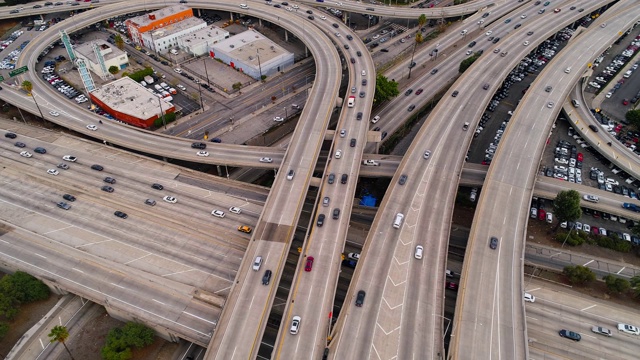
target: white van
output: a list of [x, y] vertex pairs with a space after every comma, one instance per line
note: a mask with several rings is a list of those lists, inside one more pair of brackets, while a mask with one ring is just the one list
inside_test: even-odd
[[400, 228], [400, 227], [402, 224], [404, 216], [402, 213], [397, 213], [393, 224], [393, 227], [397, 229]]
[[170, 53], [174, 55], [178, 55], [179, 52], [177, 51], [179, 50], [173, 49], [169, 51], [171, 52]]

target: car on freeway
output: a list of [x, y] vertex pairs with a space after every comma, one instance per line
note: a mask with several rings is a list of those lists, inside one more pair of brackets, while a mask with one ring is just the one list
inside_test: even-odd
[[553, 108], [554, 104], [553, 102], [549, 102], [547, 105], [548, 108]]
[[413, 104], [409, 106], [407, 110], [410, 112], [414, 110], [415, 108], [415, 104], [414, 106]]
[[71, 207], [70, 205], [65, 202], [59, 202], [55, 204], [58, 205], [56, 206], [65, 210], [69, 210]]
[[490, 240], [490, 248], [495, 250], [497, 248], [498, 244], [498, 239], [495, 237], [491, 237]]
[[610, 337], [612, 336], [612, 332], [609, 329], [597, 326], [593, 326], [591, 329], [594, 333]]
[[319, 214], [317, 220], [317, 225], [318, 227], [322, 227], [324, 223], [326, 217], [325, 214]]
[[534, 34], [534, 32], [532, 31], [530, 31], [526, 33], [528, 34], [526, 35], [530, 36]]
[[60, 114], [58, 112], [54, 111], [50, 111], [49, 114], [55, 117], [58, 117]]
[[164, 189], [163, 185], [162, 185], [158, 183], [154, 183], [150, 186], [154, 189], [158, 190], [162, 190]]
[[62, 198], [68, 201], [73, 202], [76, 200], [76, 197], [72, 195], [68, 194], [65, 194], [61, 197], [64, 197]]
[[420, 87], [417, 91], [416, 89], [415, 95], [420, 95], [423, 91], [422, 87], [421, 89]]
[[524, 293], [524, 301], [527, 302], [531, 302], [531, 303], [535, 302], [535, 296], [531, 294], [527, 293]]
[[73, 162], [76, 162], [77, 158], [77, 157], [70, 155], [66, 155], [61, 158], [65, 161]]
[[237, 214], [241, 214], [242, 212], [242, 210], [240, 208], [232, 206], [232, 207], [229, 208], [229, 211], [232, 213]]
[[272, 271], [270, 270], [266, 270], [263, 276], [262, 280], [262, 284], [265, 285], [269, 285], [272, 274]]
[[618, 330], [629, 334], [636, 335], [640, 335], [640, 329], [637, 327], [632, 325], [621, 323], [620, 322], [617, 326]]
[[263, 163], [272, 163], [272, 158], [266, 157], [261, 157], [259, 161]]
[[415, 253], [414, 255], [416, 259], [422, 259], [423, 255], [423, 246], [419, 245], [417, 245], [415, 249]]
[[128, 215], [125, 213], [121, 211], [116, 211], [115, 210], [114, 215], [120, 218], [124, 219], [128, 218]]
[[146, 199], [144, 203], [147, 205], [151, 206], [155, 206], [156, 205], [156, 201], [152, 199]]
[[333, 156], [337, 159], [340, 159], [342, 155], [342, 150], [338, 149], [335, 153], [335, 156]]
[[47, 152], [45, 148], [40, 147], [36, 147], [34, 150], [34, 152], [41, 154], [45, 154]]
[[559, 8], [555, 8], [554, 11], [554, 13], [558, 13], [562, 10]]
[[29, 158], [33, 156], [32, 155], [30, 152], [26, 151], [24, 151], [20, 152], [20, 154], [21, 156]]
[[454, 92], [453, 90], [452, 97], [457, 97], [459, 93], [459, 91], [455, 90]]
[[454, 282], [446, 282], [446, 288], [452, 290], [457, 291], [458, 287], [458, 284]]
[[356, 116], [356, 120], [362, 120], [363, 114], [362, 112], [358, 112]]
[[301, 318], [300, 316], [293, 316], [292, 321], [292, 323], [290, 328], [290, 332], [293, 336], [294, 335], [298, 334], [300, 328]]
[[409, 96], [413, 91], [413, 89], [407, 89], [404, 94], [405, 96]]
[[9, 132], [4, 134], [6, 138], [14, 139], [18, 136], [14, 133]]
[[327, 196], [323, 198], [322, 205], [326, 207], [329, 206], [330, 201], [330, 197]]
[[490, 85], [489, 83], [485, 83], [483, 86], [484, 91], [485, 90], [489, 89]]
[[528, 41], [524, 41], [523, 44], [525, 46], [529, 45], [531, 43]]
[[195, 154], [198, 156], [203, 157], [208, 157], [209, 155], [210, 154], [206, 151], [199, 151]]
[[282, 117], [278, 116], [274, 117], [273, 120], [277, 122], [281, 122], [285, 120]]
[[367, 293], [363, 290], [359, 290], [356, 297], [355, 305], [358, 307], [362, 307], [366, 294]]
[[86, 128], [92, 131], [95, 131], [99, 128], [95, 125], [87, 125]]
[[114, 184], [116, 183], [116, 179], [111, 177], [106, 177], [102, 180], [107, 183]]
[[580, 341], [581, 339], [581, 335], [572, 331], [564, 329], [563, 329], [559, 331], [559, 335], [562, 337], [567, 338], [574, 341]]
[[407, 180], [407, 176], [406, 174], [402, 174], [399, 179], [398, 183], [400, 184], [398, 185], [403, 185], [405, 184]]
[[376, 115], [373, 119], [372, 117], [371, 123], [375, 124], [376, 123], [380, 120], [380, 116], [378, 115]]
[[170, 196], [166, 196], [162, 199], [166, 202], [174, 204], [177, 203], [177, 199], [174, 197]]
[[225, 217], [225, 213], [223, 211], [219, 210], [216, 209], [211, 212], [211, 216], [212, 215], [216, 217], [223, 218]]
[[431, 73], [432, 75], [437, 73], [438, 72], [438, 68], [433, 68], [435, 69], [432, 69]]
[[308, 256], [306, 262], [305, 267], [305, 271], [308, 272], [312, 271], [313, 264], [314, 260], [314, 257], [312, 256]]
[[546, 86], [545, 88], [545, 92], [551, 92], [552, 90], [552, 86]]
[[584, 194], [586, 195], [583, 195], [583, 199], [590, 202], [597, 203], [599, 201], [599, 197], [595, 195], [588, 194]]
[[425, 159], [429, 159], [430, 155], [431, 155], [431, 151], [430, 150], [426, 150], [423, 155], [424, 160]]
[[593, 132], [597, 132], [599, 131], [597, 127], [594, 125], [589, 125], [589, 127]]
[[59, 174], [59, 171], [55, 169], [48, 169], [47, 171], [47, 175], [48, 174], [56, 176]]
[[490, 36], [493, 32], [494, 31], [490, 30], [485, 33], [486, 36]]
[[244, 225], [240, 226], [236, 229], [240, 232], [246, 233], [248, 234], [252, 232], [252, 228], [248, 226]]
[[26, 147], [26, 144], [25, 144], [21, 142], [17, 142], [13, 145], [20, 148], [22, 148]]

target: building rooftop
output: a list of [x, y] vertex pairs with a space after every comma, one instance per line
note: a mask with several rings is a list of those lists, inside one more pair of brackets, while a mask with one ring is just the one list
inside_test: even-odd
[[265, 63], [273, 59], [289, 53], [289, 52], [261, 34], [252, 28], [220, 42], [214, 46], [215, 49], [229, 54], [231, 56], [248, 64], [252, 64], [258, 67], [257, 55], [259, 54], [260, 62]]
[[227, 37], [229, 36], [229, 32], [215, 25], [211, 25], [207, 27], [180, 37], [180, 41], [187, 45], [191, 46], [195, 46], [202, 43], [213, 44], [213, 41], [218, 40], [220, 36]]
[[90, 93], [97, 98], [110, 108], [127, 115], [141, 119], [147, 119], [159, 114], [159, 105], [161, 104], [164, 113], [174, 105], [159, 98], [144, 87], [130, 78], [126, 76], [101, 87]]
[[150, 25], [152, 23], [179, 13], [186, 10], [191, 9], [184, 5], [175, 5], [164, 8], [159, 9], [155, 11], [142, 15], [128, 19], [133, 23], [135, 23], [138, 27], [142, 27]]
[[152, 31], [152, 35], [155, 40], [168, 36], [199, 25], [206, 25], [205, 21], [199, 18], [193, 17], [188, 18], [166, 26]]
[[93, 49], [93, 43], [97, 44], [99, 49], [100, 50], [105, 61], [107, 61], [113, 58], [120, 57], [126, 53], [115, 46], [113, 46], [104, 40], [100, 39], [96, 39], [88, 42], [77, 45], [74, 49], [75, 52], [78, 53], [96, 65], [98, 62], [96, 56]]

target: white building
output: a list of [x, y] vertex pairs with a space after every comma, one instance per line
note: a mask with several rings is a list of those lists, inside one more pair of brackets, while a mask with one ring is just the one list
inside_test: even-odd
[[260, 75], [271, 75], [283, 71], [294, 64], [294, 54], [287, 51], [258, 32], [254, 29], [250, 29], [211, 46], [210, 51], [216, 59], [219, 59], [233, 68], [241, 71], [256, 79], [260, 79]]
[[142, 44], [151, 50], [163, 53], [167, 52], [171, 49], [179, 46], [178, 39], [188, 34], [196, 32], [207, 27], [207, 25], [205, 21], [199, 18], [191, 17], [164, 27], [162, 28], [141, 33]]
[[214, 25], [209, 26], [188, 34], [184, 35], [177, 39], [177, 45], [184, 51], [194, 56], [199, 56], [207, 53], [210, 47], [230, 37], [229, 32]]
[[[108, 72], [109, 67], [114, 66], [118, 67], [118, 69], [125, 69], [129, 64], [129, 62], [127, 54], [115, 46], [114, 46], [103, 40], [98, 39], [78, 45], [73, 49], [77, 57], [85, 61], [89, 69], [102, 78], [106, 78], [110, 76]], [[104, 60], [104, 70], [101, 66], [94, 50], [94, 44]]]

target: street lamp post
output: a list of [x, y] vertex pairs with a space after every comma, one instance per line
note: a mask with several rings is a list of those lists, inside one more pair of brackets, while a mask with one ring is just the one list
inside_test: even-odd
[[261, 64], [259, 54], [259, 49], [256, 49], [256, 54], [258, 61], [259, 69], [260, 81], [262, 81], [262, 77]]
[[198, 83], [199, 95], [201, 107], [201, 108], [204, 113], [204, 108], [202, 96], [201, 85], [199, 81]]
[[40, 108], [35, 98], [35, 92], [34, 94], [32, 90], [31, 95], [32, 99], [33, 99], [36, 106], [40, 114], [42, 119], [45, 121], [46, 121]]
[[285, 121], [287, 118], [287, 107], [284, 107], [285, 115]]
[[208, 73], [206, 65], [206, 59], [207, 58], [203, 57], [203, 63], [204, 67], [207, 80], [207, 84], [210, 85], [209, 76], [208, 78]]
[[164, 113], [162, 109], [162, 101], [160, 97], [158, 97], [160, 112], [160, 116], [161, 116], [164, 128], [166, 131], [166, 119], [164, 115]]
[[414, 61], [414, 56], [416, 49], [417, 45], [417, 41], [414, 40], [414, 48], [413, 50], [411, 59], [409, 67], [409, 73], [407, 79], [410, 79], [411, 73], [412, 68], [413, 68]]

